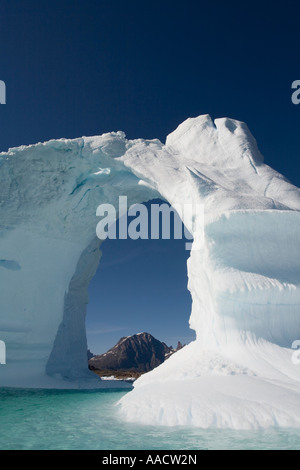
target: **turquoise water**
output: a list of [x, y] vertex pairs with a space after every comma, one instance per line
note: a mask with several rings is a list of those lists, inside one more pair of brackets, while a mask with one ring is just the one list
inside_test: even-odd
[[275, 429], [250, 432], [215, 430], [204, 430], [195, 428], [181, 427], [170, 428], [166, 427], [139, 426], [122, 422], [118, 417], [115, 403], [129, 390], [73, 391], [0, 389], [0, 449], [57, 449], [144, 450], [187, 450], [210, 449], [300, 449], [300, 430], [282, 430]]

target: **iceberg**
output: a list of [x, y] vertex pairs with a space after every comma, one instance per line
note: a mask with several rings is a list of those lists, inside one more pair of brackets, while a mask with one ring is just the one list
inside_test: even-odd
[[[299, 308], [300, 304], [300, 272], [299, 259], [300, 237], [300, 190], [264, 163], [254, 138], [245, 123], [226, 118], [213, 120], [207, 115], [185, 120], [163, 143], [158, 140], [127, 140], [123, 132], [112, 132], [101, 136], [57, 140], [12, 149], [0, 155], [0, 339], [6, 343], [6, 365], [0, 367], [0, 386], [71, 388], [105, 386], [87, 370], [85, 319], [89, 283], [96, 271], [101, 256], [100, 241], [96, 236], [96, 208], [104, 202], [118, 207], [118, 196], [127, 196], [129, 205], [160, 197], [174, 206], [179, 203], [204, 206], [203, 232], [204, 238], [200, 248], [193, 245], [188, 262], [188, 286], [193, 300], [189, 326], [196, 331], [196, 339], [157, 368], [138, 379], [133, 388], [118, 404], [120, 415], [128, 421], [154, 425], [183, 425], [243, 429], [273, 426], [300, 426], [300, 367], [292, 359], [292, 344], [300, 338]], [[185, 213], [184, 224], [196, 240], [197, 212]]]

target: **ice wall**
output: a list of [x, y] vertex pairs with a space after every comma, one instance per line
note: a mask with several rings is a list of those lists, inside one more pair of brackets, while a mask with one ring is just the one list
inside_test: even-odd
[[[119, 195], [127, 195], [129, 204], [161, 196], [171, 204], [204, 204], [204, 241], [198, 249], [193, 248], [188, 263], [188, 284], [193, 300], [190, 324], [197, 334], [197, 339], [158, 368], [140, 378], [133, 389], [120, 403], [120, 412], [126, 420], [151, 424], [211, 426], [245, 428], [273, 425], [300, 426], [300, 369], [291, 362], [291, 343], [300, 338], [299, 305], [299, 263], [300, 191], [264, 163], [255, 141], [244, 123], [225, 118], [212, 121], [208, 115], [184, 121], [168, 138], [164, 146], [159, 140], [127, 140], [122, 132], [95, 137], [55, 141], [11, 150], [1, 155], [0, 168], [0, 251], [0, 339], [7, 343], [7, 365], [0, 368], [0, 385], [37, 386], [94, 386], [86, 368], [86, 341], [84, 323], [88, 284], [96, 269], [100, 257], [99, 242], [95, 239], [96, 209], [100, 203], [113, 203], [117, 208]], [[198, 213], [192, 210], [184, 219], [187, 228], [197, 237]]]
[[[166, 145], [158, 154], [157, 165], [162, 165], [171, 176], [177, 182], [165, 188], [163, 182], [165, 175], [163, 168], [158, 171], [162, 182], [158, 181], [158, 190], [172, 203], [182, 197], [205, 205], [205, 244], [198, 250], [192, 249], [188, 264], [189, 287], [193, 300], [190, 324], [197, 334], [197, 339], [155, 370], [141, 377], [135, 384], [134, 390], [124, 397], [119, 404], [121, 415], [129, 421], [147, 424], [178, 425], [246, 429], [271, 426], [300, 426], [300, 368], [292, 362], [291, 344], [300, 334], [300, 267], [299, 260], [300, 238], [300, 191], [264, 163], [255, 141], [245, 124], [227, 119], [217, 119], [214, 124], [207, 115], [185, 121], [167, 140]], [[132, 147], [127, 154], [130, 165], [147, 175], [149, 181], [154, 181], [153, 167], [145, 169], [146, 157], [141, 148]], [[193, 232], [193, 221], [187, 222]]]

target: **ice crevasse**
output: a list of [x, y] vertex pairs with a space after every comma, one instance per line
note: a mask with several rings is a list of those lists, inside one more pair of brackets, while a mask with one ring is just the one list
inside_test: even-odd
[[[0, 386], [67, 388], [109, 386], [98, 381], [87, 369], [85, 319], [89, 283], [96, 271], [101, 255], [100, 244], [95, 231], [98, 220], [95, 209], [103, 202], [118, 206], [119, 195], [127, 195], [129, 205], [159, 197], [174, 205], [179, 203], [204, 206], [204, 238], [198, 249], [192, 248], [188, 262], [188, 286], [193, 300], [189, 326], [196, 331], [196, 340], [177, 353], [156, 369], [144, 375], [135, 382], [134, 389], [124, 396], [118, 405], [118, 411], [123, 419], [144, 424], [179, 425], [244, 429], [272, 426], [300, 426], [300, 367], [293, 359], [292, 343], [300, 339], [300, 270], [299, 259], [300, 237], [300, 190], [264, 163], [255, 140], [244, 123], [226, 118], [213, 120], [206, 115], [184, 121], [162, 144], [159, 140], [127, 140], [123, 132], [112, 132], [101, 136], [57, 140], [12, 149], [0, 155], [0, 338], [6, 345], [6, 365], [0, 365]], [[184, 224], [196, 236], [198, 211], [185, 215]]]

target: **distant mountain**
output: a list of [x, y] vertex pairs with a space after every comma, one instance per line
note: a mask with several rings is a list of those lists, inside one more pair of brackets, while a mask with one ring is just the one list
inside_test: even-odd
[[150, 371], [162, 363], [174, 353], [183, 347], [179, 341], [176, 350], [172, 346], [168, 346], [163, 342], [161, 342], [148, 333], [143, 332], [135, 335], [121, 338], [117, 344], [113, 348], [109, 349], [106, 353], [92, 357], [89, 361], [89, 369], [97, 371], [109, 371], [113, 373], [115, 371], [120, 371], [124, 372], [128, 371], [142, 373]]
[[94, 358], [94, 355], [88, 348], [87, 352], [87, 356], [88, 360], [92, 358], [93, 356]]

